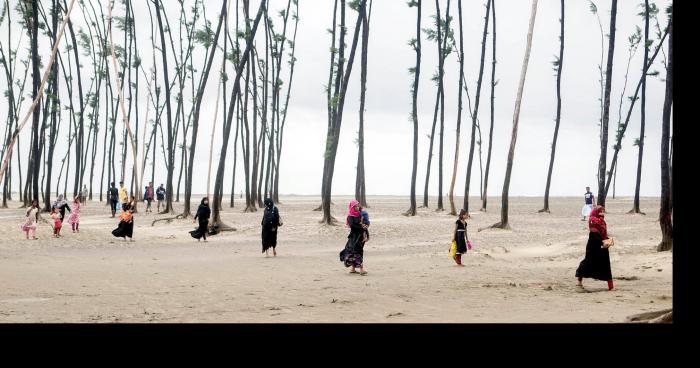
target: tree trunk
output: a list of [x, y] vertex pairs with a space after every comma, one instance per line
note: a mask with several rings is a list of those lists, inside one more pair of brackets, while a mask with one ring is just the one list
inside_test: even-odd
[[[342, 122], [343, 110], [347, 88], [349, 82], [358, 41], [362, 18], [364, 16], [366, 7], [366, 0], [362, 0], [359, 6], [358, 17], [355, 25], [353, 39], [350, 54], [348, 60], [347, 68], [344, 72], [342, 80], [342, 84], [338, 94], [336, 95], [337, 107], [332, 126], [332, 130], [327, 138], [326, 147], [330, 149], [326, 156], [324, 162], [326, 182], [325, 189], [322, 200], [323, 214], [322, 222], [329, 225], [334, 223], [335, 221], [331, 214], [331, 199], [332, 183], [334, 168]], [[344, 47], [344, 32], [341, 31], [341, 51]], [[343, 30], [344, 21], [341, 19], [341, 30]], [[344, 1], [341, 0], [342, 8], [344, 14]], [[338, 68], [338, 73], [341, 73], [342, 68]]]
[[362, 24], [361, 61], [361, 75], [360, 100], [359, 121], [358, 144], [358, 153], [356, 178], [355, 197], [363, 207], [368, 207], [365, 190], [365, 185], [364, 148], [364, 116], [366, 92], [367, 70], [367, 62], [369, 27], [367, 16], [363, 13]]
[[469, 198], [471, 179], [471, 173], [473, 162], [475, 135], [477, 128], [477, 124], [479, 104], [485, 58], [486, 39], [488, 31], [489, 16], [491, 1], [487, 1], [485, 20], [483, 31], [481, 55], [479, 73], [477, 82], [477, 86], [474, 109], [472, 116], [472, 126], [470, 140], [470, 148], [468, 158], [465, 186], [465, 190], [463, 207], [469, 214]]
[[413, 3], [409, 3], [409, 6], [415, 6], [417, 9], [416, 32], [416, 38], [410, 42], [416, 54], [416, 63], [413, 70], [414, 80], [412, 88], [412, 109], [411, 116], [413, 123], [413, 160], [411, 182], [410, 207], [404, 214], [410, 216], [415, 216], [417, 207], [416, 198], [417, 160], [418, 162], [418, 127], [417, 104], [417, 99], [419, 84], [421, 57], [421, 30], [420, 26], [421, 20], [421, 0], [417, 0]]
[[665, 96], [663, 108], [662, 121], [661, 148], [661, 201], [660, 206], [659, 219], [662, 235], [662, 240], [656, 249], [659, 251], [665, 251], [672, 250], [673, 246], [672, 202], [672, 194], [671, 189], [672, 177], [670, 167], [671, 155], [669, 152], [671, 110], [673, 101], [673, 46], [672, 23], [672, 14], [669, 19], [668, 30], [669, 44], [668, 42], [669, 49], [666, 80]]
[[527, 43], [526, 50], [522, 66], [515, 106], [513, 121], [513, 127], [504, 182], [502, 196], [501, 221], [493, 225], [492, 227], [504, 229], [509, 229], [508, 214], [508, 194], [511, 175], [514, 158], [514, 154], [517, 137], [517, 132], [519, 120], [520, 110], [526, 75], [532, 43], [532, 37], [536, 16], [538, 0], [533, 0], [528, 32], [527, 37]]
[[550, 212], [549, 203], [549, 195], [555, 155], [561, 115], [561, 75], [563, 62], [564, 40], [564, 19], [565, 14], [564, 7], [564, 0], [561, 0], [560, 39], [560, 49], [559, 56], [557, 60], [557, 113], [555, 123], [554, 137], [552, 143], [550, 160], [546, 184], [544, 199], [544, 207], [538, 212]]
[[608, 134], [608, 129], [610, 105], [610, 95], [612, 84], [613, 61], [615, 41], [617, 6], [617, 0], [612, 0], [608, 52], [607, 58], [606, 77], [604, 96], [604, 101], [601, 131], [601, 151], [598, 172], [598, 191], [597, 204], [604, 206], [605, 204], [606, 190], [605, 192], [606, 177]]
[[253, 46], [253, 42], [259, 22], [265, 8], [265, 0], [261, 0], [258, 11], [251, 30], [248, 22], [249, 18], [248, 11], [246, 7], [246, 48], [242, 55], [241, 59], [236, 66], [236, 75], [230, 100], [228, 114], [223, 127], [223, 139], [215, 183], [214, 190], [214, 196], [212, 214], [212, 225], [216, 230], [214, 231], [220, 231], [229, 228], [221, 220], [220, 216], [221, 204], [221, 197], [223, 185], [226, 157], [236, 99], [240, 91], [240, 80], [243, 73], [243, 68], [247, 65]]
[[[631, 213], [643, 213], [640, 209], [640, 192], [642, 168], [644, 143], [645, 125], [646, 88], [646, 79], [647, 73], [643, 71], [642, 80], [642, 86], [640, 106], [641, 111], [640, 128], [640, 134], [638, 148], [639, 149], [635, 191], [633, 206]], [[649, 4], [648, 0], [645, 0], [645, 13], [644, 17], [645, 21], [644, 38], [644, 64], [645, 66], [648, 58], [648, 45], [647, 45], [649, 37]]]
[[[205, 60], [205, 68], [203, 72], [197, 89], [197, 93], [195, 101], [194, 113], [192, 121], [192, 134], [188, 165], [189, 169], [187, 173], [187, 182], [185, 186], [184, 208], [183, 217], [187, 218], [190, 214], [190, 204], [192, 193], [192, 185], [194, 166], [194, 158], [196, 150], [201, 105], [204, 92], [207, 83], [217, 47], [223, 20], [227, 13], [227, 0], [223, 0], [218, 23], [215, 33], [213, 43], [209, 54]], [[218, 106], [219, 97], [217, 91], [216, 106], [214, 110], [214, 125], [212, 129], [212, 136], [211, 138], [213, 142]], [[209, 170], [207, 178], [207, 196], [209, 196], [209, 181], [211, 169], [211, 164], [212, 154], [211, 149], [210, 145], [209, 166]], [[226, 62], [224, 54], [224, 64]]]
[[488, 196], [488, 181], [490, 168], [492, 148], [492, 144], [494, 121], [495, 84], [496, 56], [496, 23], [495, 0], [491, 0], [492, 4], [492, 15], [493, 19], [492, 26], [492, 31], [493, 35], [492, 40], [492, 62], [491, 85], [490, 123], [489, 138], [489, 143], [487, 155], [487, 160], [484, 175], [483, 194], [481, 211], [486, 211]]

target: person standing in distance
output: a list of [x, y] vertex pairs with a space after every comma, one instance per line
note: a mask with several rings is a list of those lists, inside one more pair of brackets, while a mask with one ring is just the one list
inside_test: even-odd
[[582, 209], [582, 217], [583, 215], [582, 221], [585, 221], [587, 216], [591, 213], [595, 204], [595, 197], [591, 191], [590, 192], [590, 187], [586, 187], [586, 192], [584, 195], [584, 205]]

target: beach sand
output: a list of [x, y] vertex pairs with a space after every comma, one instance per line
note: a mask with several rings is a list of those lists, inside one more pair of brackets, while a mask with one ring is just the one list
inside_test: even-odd
[[[242, 213], [244, 201], [236, 197], [236, 208], [229, 208], [229, 196], [224, 199], [223, 221], [238, 230], [211, 236], [208, 243], [199, 243], [187, 233], [197, 226], [191, 218], [151, 224], [152, 220], [171, 216], [144, 214], [142, 202], [135, 217], [134, 242], [125, 242], [110, 235], [117, 223], [104, 203], [93, 201], [83, 206], [79, 234], [74, 234], [66, 221], [60, 239], [52, 238], [50, 224], [39, 224], [38, 241], [25, 240], [20, 228], [25, 212], [15, 200], [0, 212], [0, 322], [109, 322], [258, 322], [263, 323], [286, 322], [391, 323], [398, 322], [547, 323], [625, 322], [630, 315], [672, 308], [672, 253], [655, 251], [661, 237], [658, 221], [659, 198], [642, 198], [642, 206], [647, 216], [626, 214], [632, 206], [631, 198], [608, 199], [607, 218], [609, 233], [617, 239], [610, 253], [616, 290], [609, 293], [605, 282], [585, 278], [586, 293], [576, 293], [574, 273], [585, 252], [588, 230], [580, 215], [583, 198], [551, 198], [551, 214], [536, 213], [542, 206], [542, 198], [512, 198], [510, 202], [511, 230], [483, 229], [500, 219], [500, 198], [489, 198], [489, 212], [479, 212], [480, 200], [474, 197], [468, 231], [475, 248], [462, 258], [466, 267], [457, 267], [448, 254], [455, 217], [435, 210], [436, 198], [431, 198], [431, 209], [419, 209], [416, 218], [401, 215], [408, 207], [408, 197], [370, 196], [371, 241], [365, 246], [365, 264], [369, 275], [350, 274], [338, 258], [349, 233], [343, 222], [349, 197], [334, 196], [333, 212], [341, 226], [320, 225], [321, 212], [312, 211], [320, 204], [319, 196], [283, 196], [278, 206], [284, 225], [279, 229], [277, 257], [266, 258], [261, 252], [260, 227], [262, 212]], [[183, 203], [175, 203], [175, 213], [181, 213]], [[195, 210], [201, 196], [192, 196]]]

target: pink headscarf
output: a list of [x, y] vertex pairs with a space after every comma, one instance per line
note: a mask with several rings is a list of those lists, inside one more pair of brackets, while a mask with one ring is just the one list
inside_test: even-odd
[[[354, 207], [360, 204], [359, 203], [356, 199], [352, 199], [349, 204], [349, 208], [348, 217], [360, 217], [361, 215], [360, 211], [356, 210]], [[349, 222], [346, 218], [346, 225], [349, 225]]]

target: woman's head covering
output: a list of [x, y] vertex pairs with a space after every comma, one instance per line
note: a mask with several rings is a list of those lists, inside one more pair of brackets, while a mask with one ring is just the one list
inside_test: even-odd
[[267, 209], [272, 209], [274, 205], [274, 203], [272, 199], [271, 198], [267, 198], [264, 200], [264, 204]]
[[592, 232], [596, 232], [600, 233], [603, 239], [607, 239], [607, 225], [604, 218], [604, 206], [598, 205], [593, 209], [589, 215], [589, 230]]
[[[358, 210], [354, 208], [359, 205], [359, 200], [358, 202], [356, 199], [352, 199], [349, 204], [349, 208], [348, 217], [360, 217], [362, 213]], [[346, 224], [349, 224], [348, 220], [346, 218]]]
[[53, 208], [54, 207], [58, 208], [65, 204], [67, 204], [67, 201], [65, 201], [64, 196], [63, 194], [60, 194], [57, 199], [53, 204]]
[[[200, 205], [201, 206], [208, 206], [208, 197], [205, 197], [201, 200]], [[204, 202], [207, 201], [207, 203]]]

